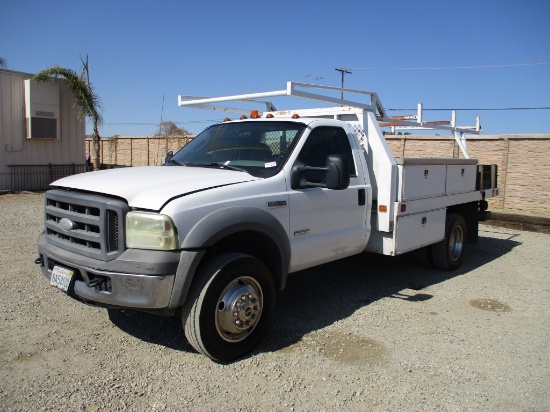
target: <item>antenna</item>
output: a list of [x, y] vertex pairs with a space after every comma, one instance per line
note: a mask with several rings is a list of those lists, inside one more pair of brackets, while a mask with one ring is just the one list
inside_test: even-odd
[[161, 113], [160, 122], [162, 125], [163, 119], [163, 112], [165, 97], [165, 93], [163, 93], [162, 104], [161, 109]]

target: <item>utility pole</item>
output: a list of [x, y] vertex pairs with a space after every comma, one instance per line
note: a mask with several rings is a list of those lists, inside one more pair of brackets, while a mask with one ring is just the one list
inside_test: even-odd
[[[343, 68], [336, 68], [335, 70], [340, 72], [341, 74], [341, 87], [343, 90], [344, 86], [344, 78], [345, 74], [352, 74], [351, 69]], [[341, 98], [343, 101], [344, 97], [344, 93], [342, 90], [341, 94]]]

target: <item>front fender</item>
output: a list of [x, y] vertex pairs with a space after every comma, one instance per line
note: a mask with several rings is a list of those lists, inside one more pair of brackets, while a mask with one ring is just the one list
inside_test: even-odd
[[184, 302], [196, 270], [204, 254], [204, 250], [214, 245], [223, 238], [233, 234], [245, 231], [253, 231], [261, 233], [269, 237], [277, 245], [281, 259], [280, 290], [285, 287], [291, 256], [291, 250], [287, 233], [279, 221], [266, 211], [250, 207], [230, 207], [213, 212], [202, 219], [188, 232], [181, 245], [183, 251], [174, 286], [174, 293], [172, 297], [171, 307], [179, 306]]
[[290, 263], [290, 246], [287, 233], [279, 221], [273, 216], [267, 212], [256, 208], [248, 207], [231, 207], [216, 211], [206, 216], [197, 223], [188, 233], [181, 245], [182, 249], [192, 249], [212, 246], [221, 239], [231, 234], [247, 230], [257, 231], [265, 234], [272, 238], [280, 249], [282, 255], [287, 256]]

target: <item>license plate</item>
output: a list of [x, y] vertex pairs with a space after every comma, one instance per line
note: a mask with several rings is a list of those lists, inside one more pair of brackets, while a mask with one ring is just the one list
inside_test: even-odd
[[50, 283], [53, 286], [63, 291], [67, 292], [73, 275], [73, 271], [59, 266], [55, 266], [52, 271]]

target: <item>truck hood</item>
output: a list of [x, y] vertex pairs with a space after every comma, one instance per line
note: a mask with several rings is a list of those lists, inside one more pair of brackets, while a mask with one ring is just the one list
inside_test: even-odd
[[52, 183], [52, 186], [82, 190], [121, 197], [127, 200], [130, 207], [154, 210], [160, 210], [166, 202], [173, 198], [185, 195], [193, 192], [207, 190], [212, 188], [260, 179], [243, 172], [221, 169], [175, 166], [160, 166], [150, 167], [134, 167], [113, 169], [79, 174], [60, 179]]

